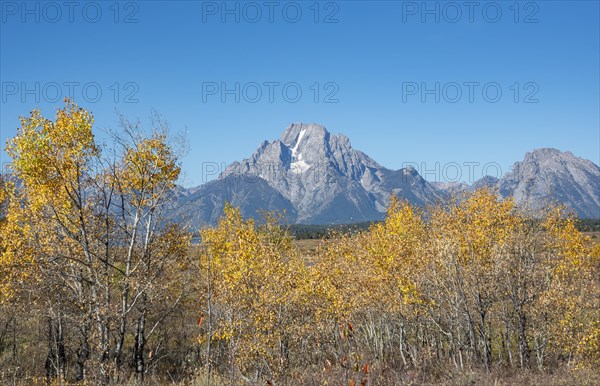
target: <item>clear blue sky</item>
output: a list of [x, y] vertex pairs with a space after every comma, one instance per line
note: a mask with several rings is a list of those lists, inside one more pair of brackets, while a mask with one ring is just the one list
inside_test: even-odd
[[[274, 140], [292, 122], [314, 122], [324, 124], [331, 132], [347, 134], [354, 147], [364, 151], [384, 166], [396, 169], [411, 161], [431, 169], [437, 163], [494, 162], [506, 170], [530, 149], [555, 146], [600, 164], [599, 1], [543, 1], [518, 3], [481, 1], [471, 9], [468, 2], [345, 1], [331, 2], [229, 2], [223, 7], [222, 2], [168, 1], [108, 2], [78, 2], [70, 8], [60, 2], [0, 1], [0, 77], [2, 88], [0, 128], [2, 144], [17, 131], [18, 117], [39, 106], [48, 117], [62, 104], [56, 94], [68, 95], [73, 81], [73, 98], [81, 105], [93, 111], [99, 128], [115, 126], [115, 110], [145, 121], [152, 108], [162, 113], [175, 131], [188, 130], [190, 153], [184, 158], [185, 186], [198, 185], [203, 181], [202, 162], [228, 163], [249, 156], [263, 139]], [[240, 91], [222, 94], [222, 87], [234, 90], [238, 82]], [[470, 82], [477, 82], [470, 101]], [[422, 93], [423, 88], [434, 90], [438, 82], [438, 92]], [[498, 87], [503, 95], [493, 104]], [[481, 176], [481, 169], [474, 168], [476, 178]]]

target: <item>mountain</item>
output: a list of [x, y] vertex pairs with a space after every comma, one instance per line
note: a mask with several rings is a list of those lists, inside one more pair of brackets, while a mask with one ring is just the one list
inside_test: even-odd
[[469, 193], [485, 187], [494, 189], [498, 182], [498, 178], [489, 175], [481, 178], [470, 185], [464, 182], [433, 182], [434, 185], [440, 190], [444, 192], [448, 196], [459, 195], [462, 193]]
[[570, 152], [564, 152], [551, 148], [540, 148], [527, 153], [523, 161], [514, 163], [509, 172], [499, 179], [491, 176], [486, 176], [476, 181], [471, 185], [460, 183], [445, 184], [439, 183], [435, 186], [449, 194], [464, 192], [471, 192], [484, 187], [496, 188], [501, 197], [513, 197], [518, 206], [536, 211], [553, 204], [563, 204], [578, 216], [584, 218], [600, 218], [600, 167], [588, 160], [577, 157]]
[[255, 179], [248, 176], [235, 176], [231, 175], [209, 182], [196, 189], [191, 193], [177, 191], [174, 212], [176, 221], [196, 227], [208, 224], [215, 224], [223, 213], [223, 209], [227, 201], [240, 209], [242, 215], [246, 218], [260, 216], [260, 211], [279, 211], [285, 214], [287, 221], [294, 223], [298, 213], [287, 199], [262, 179]]
[[600, 167], [592, 162], [575, 156], [570, 152], [562, 152], [556, 149], [542, 148], [526, 153], [524, 160], [513, 165], [510, 172], [506, 173], [496, 184], [501, 195], [505, 197], [513, 196], [517, 204], [536, 210], [542, 208], [551, 203], [561, 202], [581, 217], [594, 218], [600, 218]]
[[322, 125], [297, 123], [289, 126], [277, 140], [263, 142], [250, 157], [229, 165], [217, 179], [196, 188], [177, 192], [176, 218], [193, 226], [216, 223], [226, 202], [239, 206], [244, 217], [258, 217], [261, 210], [285, 212], [287, 220], [292, 223], [309, 224], [327, 224], [359, 222], [383, 219], [391, 194], [419, 206], [425, 206], [447, 198], [453, 194], [470, 191], [486, 186], [496, 188], [501, 196], [514, 196], [519, 205], [539, 209], [552, 200], [562, 202], [582, 217], [600, 217], [600, 168], [591, 162], [554, 149], [538, 149], [526, 154], [524, 161], [515, 163], [511, 171], [499, 179], [487, 176], [470, 185], [463, 183], [434, 183], [426, 181], [412, 168], [393, 170], [385, 168], [361, 151], [354, 149], [346, 136], [330, 134]]
[[240, 206], [245, 215], [251, 216], [261, 209], [286, 211], [290, 222], [314, 224], [350, 223], [382, 219], [392, 193], [419, 206], [430, 204], [444, 197], [444, 193], [425, 180], [413, 169], [390, 170], [383, 167], [361, 151], [353, 149], [348, 138], [343, 135], [332, 135], [323, 126], [315, 124], [292, 124], [283, 133], [279, 139], [271, 142], [264, 141], [250, 158], [230, 164], [217, 179], [204, 185], [182, 200], [184, 209], [178, 211], [178, 217], [189, 219], [195, 226], [214, 222], [221, 213], [225, 200]]

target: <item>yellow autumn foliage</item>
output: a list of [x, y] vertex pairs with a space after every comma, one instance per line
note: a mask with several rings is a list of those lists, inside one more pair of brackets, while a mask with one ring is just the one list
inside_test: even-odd
[[[598, 361], [598, 251], [592, 253], [585, 238], [577, 231], [574, 220], [557, 207], [535, 214], [523, 212], [509, 199], [499, 199], [495, 191], [484, 189], [423, 211], [392, 198], [385, 221], [373, 224], [368, 230], [353, 234], [335, 234], [317, 250], [306, 267], [295, 257], [292, 264], [295, 275], [282, 263], [282, 257], [295, 255], [287, 241], [281, 249], [266, 248], [252, 220], [244, 221], [239, 211], [228, 206], [219, 226], [201, 231], [207, 254], [202, 259], [211, 258], [217, 276], [213, 290], [222, 308], [214, 337], [222, 343], [227, 341], [242, 374], [250, 374], [259, 366], [261, 374], [279, 374], [273, 364], [282, 353], [273, 349], [285, 334], [272, 327], [282, 323], [272, 306], [281, 298], [304, 309], [305, 318], [293, 312], [286, 315], [286, 323], [303, 327], [288, 331], [290, 340], [299, 342], [311, 352], [310, 360], [360, 368], [367, 359], [380, 364], [400, 363], [406, 366], [422, 366], [432, 354], [445, 355], [457, 367], [478, 363], [488, 367], [497, 361], [514, 366], [543, 368], [548, 361], [566, 355], [584, 367]], [[276, 289], [271, 286], [271, 279], [280, 284]], [[296, 277], [291, 282], [281, 277]], [[266, 369], [256, 364], [269, 363]], [[269, 234], [278, 234], [272, 227]]]
[[253, 220], [243, 220], [239, 210], [226, 204], [223, 216], [215, 228], [205, 228], [200, 231], [203, 246], [201, 270], [210, 272], [210, 293], [212, 305], [210, 319], [215, 327], [208, 338], [215, 344], [226, 345], [232, 352], [230, 359], [233, 365], [243, 373], [258, 371], [265, 374], [280, 374], [287, 365], [287, 361], [282, 356], [296, 344], [292, 335], [301, 328], [297, 320], [305, 277], [305, 267], [297, 252], [292, 248], [290, 236], [277, 230], [271, 220], [261, 227], [257, 227]]

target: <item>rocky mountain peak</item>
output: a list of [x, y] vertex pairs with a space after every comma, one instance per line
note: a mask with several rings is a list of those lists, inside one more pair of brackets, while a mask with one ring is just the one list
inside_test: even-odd
[[536, 210], [550, 204], [561, 202], [579, 215], [585, 217], [600, 217], [600, 167], [588, 160], [577, 157], [572, 153], [550, 148], [540, 148], [527, 153], [522, 161], [514, 164], [510, 172], [506, 173], [497, 183], [503, 196], [513, 196], [516, 203]]
[[522, 164], [532, 163], [543, 164], [559, 163], [572, 162], [578, 162], [578, 157], [574, 156], [570, 151], [563, 152], [557, 149], [553, 148], [538, 148], [526, 153], [522, 162]]
[[[380, 218], [389, 199], [390, 191], [383, 181], [391, 172], [379, 165], [365, 154], [352, 148], [349, 138], [343, 134], [331, 135], [324, 126], [317, 124], [293, 123], [284, 130], [279, 140], [263, 143], [251, 157], [230, 165], [220, 177], [228, 178], [233, 174], [258, 176], [274, 189], [279, 192], [296, 208], [299, 221], [313, 222], [326, 221], [348, 221], [348, 216], [357, 221]], [[336, 219], [334, 213], [338, 211], [345, 212], [344, 218]]]
[[538, 149], [533, 149], [533, 150], [526, 153], [525, 158], [532, 157], [546, 157], [559, 156], [563, 154], [572, 154], [572, 153], [568, 151], [566, 152], [562, 152], [558, 149], [554, 148], [536, 148]]
[[182, 219], [192, 216], [195, 224], [214, 223], [221, 214], [225, 200], [241, 207], [244, 216], [250, 217], [264, 209], [285, 211], [290, 221], [300, 223], [345, 223], [383, 219], [391, 194], [422, 207], [443, 200], [454, 194], [486, 186], [494, 188], [503, 196], [513, 196], [518, 205], [539, 210], [552, 203], [562, 203], [582, 217], [600, 217], [600, 167], [592, 162], [575, 156], [571, 153], [549, 148], [536, 149], [527, 153], [522, 161], [514, 164], [511, 170], [500, 179], [487, 176], [470, 185], [463, 183], [431, 183], [422, 178], [414, 167], [392, 170], [381, 166], [364, 153], [353, 148], [347, 136], [340, 134], [330, 134], [324, 126], [317, 124], [294, 123], [286, 128], [279, 139], [262, 142], [250, 157], [229, 165], [219, 178], [189, 192], [181, 192], [177, 194], [186, 207], [180, 210]]
[[290, 147], [296, 146], [302, 139], [311, 140], [316, 140], [321, 141], [328, 137], [329, 133], [324, 126], [317, 124], [293, 123], [284, 131], [280, 137], [281, 142]]

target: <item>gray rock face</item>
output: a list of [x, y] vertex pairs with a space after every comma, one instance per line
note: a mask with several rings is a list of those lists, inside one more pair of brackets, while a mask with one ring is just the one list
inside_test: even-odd
[[591, 162], [554, 149], [539, 149], [527, 154], [523, 162], [517, 162], [511, 171], [499, 180], [492, 177], [485, 177], [470, 186], [464, 183], [429, 183], [412, 168], [393, 170], [383, 167], [361, 151], [353, 149], [348, 138], [343, 135], [332, 135], [322, 126], [315, 124], [291, 124], [277, 140], [263, 142], [251, 157], [229, 165], [217, 179], [199, 187], [178, 193], [177, 217], [193, 226], [215, 223], [221, 215], [225, 201], [240, 207], [244, 217], [257, 217], [261, 210], [286, 212], [287, 222], [309, 224], [348, 223], [383, 219], [391, 194], [422, 207], [447, 198], [452, 194], [474, 190], [484, 186], [496, 188], [502, 196], [514, 196], [518, 204], [538, 209], [552, 200], [564, 203], [582, 217], [600, 217], [600, 168]]
[[299, 223], [345, 223], [381, 219], [388, 203], [390, 194], [396, 194], [418, 205], [423, 205], [431, 202], [441, 194], [415, 172], [393, 171], [384, 168], [364, 153], [352, 148], [349, 139], [343, 135], [332, 135], [322, 126], [314, 124], [293, 124], [284, 131], [279, 140], [264, 142], [250, 158], [232, 164], [223, 173], [220, 178], [235, 176], [252, 175], [261, 178], [286, 198], [299, 214], [295, 220]]
[[581, 217], [600, 218], [600, 167], [592, 162], [575, 156], [570, 152], [562, 152], [556, 149], [542, 148], [526, 153], [524, 160], [513, 165], [512, 170], [504, 175], [498, 182], [499, 193], [504, 197], [513, 196], [517, 204], [531, 209], [536, 210], [553, 203], [562, 203]]
[[472, 192], [473, 191], [486, 187], [489, 188], [493, 188], [498, 184], [499, 180], [498, 178], [491, 176], [485, 176], [480, 179], [474, 182], [469, 188]]
[[214, 225], [222, 215], [224, 206], [227, 201], [235, 206], [240, 207], [241, 213], [245, 218], [259, 218], [262, 210], [271, 211], [279, 211], [285, 214], [287, 221], [294, 223], [297, 216], [296, 211], [289, 201], [260, 178], [230, 176], [215, 180], [202, 185], [189, 194], [177, 194], [176, 202], [176, 209], [174, 209], [174, 219], [193, 228], [198, 228], [204, 225]]
[[434, 183], [436, 187], [445, 193], [447, 197], [454, 196], [458, 196], [464, 193], [469, 193], [485, 187], [494, 189], [499, 181], [498, 178], [489, 175], [483, 177], [480, 179], [475, 181], [470, 185], [464, 182], [436, 182]]
[[575, 156], [570, 152], [562, 152], [556, 149], [548, 148], [540, 148], [527, 153], [523, 161], [515, 163], [509, 172], [499, 179], [490, 176], [486, 176], [476, 181], [470, 186], [465, 184], [445, 185], [436, 185], [448, 194], [473, 191], [483, 187], [489, 187], [497, 190], [501, 197], [514, 197], [516, 204], [524, 208], [536, 211], [552, 204], [563, 204], [578, 216], [584, 218], [600, 218], [600, 167], [592, 162]]

